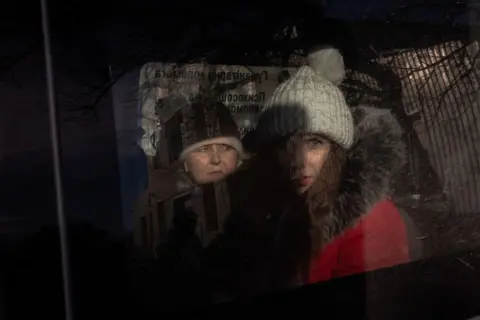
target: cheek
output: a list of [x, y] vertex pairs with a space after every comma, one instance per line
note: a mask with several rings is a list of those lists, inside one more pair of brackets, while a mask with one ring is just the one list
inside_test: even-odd
[[308, 152], [307, 155], [307, 160], [309, 165], [318, 173], [322, 168], [325, 162], [328, 155], [328, 151], [320, 150], [322, 151], [316, 151]]
[[186, 163], [189, 171], [194, 174], [197, 174], [202, 172], [204, 167], [206, 166], [207, 161], [204, 159], [205, 157], [194, 155], [192, 155], [186, 159]]
[[228, 168], [234, 168], [237, 166], [239, 157], [238, 156], [238, 152], [234, 151], [233, 151], [225, 153], [222, 157], [222, 163]]

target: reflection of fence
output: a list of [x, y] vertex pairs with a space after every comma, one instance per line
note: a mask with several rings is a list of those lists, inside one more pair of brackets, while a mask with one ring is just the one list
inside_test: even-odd
[[[374, 72], [367, 72], [370, 67], [351, 73], [345, 87], [349, 101], [356, 103], [390, 104], [392, 108], [402, 107], [405, 119], [411, 123], [407, 130], [418, 137], [419, 143], [435, 172], [441, 182], [443, 190], [453, 202], [456, 212], [480, 211], [479, 187], [480, 179], [480, 117], [477, 102], [480, 83], [479, 74], [476, 65], [479, 48], [478, 42], [449, 41], [423, 49], [404, 50], [388, 56], [381, 56], [370, 61], [370, 65], [375, 65], [391, 76], [386, 78], [376, 77]], [[420, 181], [422, 172], [415, 172]]]

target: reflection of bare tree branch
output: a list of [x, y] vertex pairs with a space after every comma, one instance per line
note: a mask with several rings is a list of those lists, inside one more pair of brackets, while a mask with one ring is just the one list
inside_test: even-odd
[[29, 49], [25, 52], [23, 54], [17, 55], [12, 60], [12, 58], [8, 56], [4, 56], [0, 57], [2, 61], [0, 67], [0, 79], [7, 73], [14, 69], [17, 65], [21, 63], [31, 55], [37, 52], [43, 48], [43, 39], [38, 39], [31, 44]]
[[[392, 66], [391, 68], [394, 70], [405, 70], [410, 72], [406, 75], [406, 77], [411, 76], [416, 73], [421, 71], [425, 71], [434, 67], [438, 66], [452, 58], [454, 55], [466, 49], [467, 45], [466, 44], [461, 47], [455, 50], [451, 53], [430, 64], [422, 67], [402, 67]], [[427, 54], [424, 54], [424, 56], [428, 56], [428, 52]]]
[[[79, 114], [83, 116], [87, 116], [87, 118], [82, 120], [81, 118], [72, 115], [64, 117], [64, 120], [69, 122], [72, 121], [76, 121], [93, 120], [97, 120], [97, 107], [100, 102], [116, 83], [118, 83], [127, 72], [127, 70], [124, 70], [111, 81], [104, 85], [103, 89], [96, 95], [92, 103], [81, 105], [76, 106], [68, 108], [69, 111]], [[87, 93], [87, 95], [91, 95], [91, 93]]]
[[[466, 11], [467, 1], [451, 0], [444, 1], [426, 0], [417, 0], [416, 2], [410, 1], [397, 7], [396, 9], [391, 11], [389, 15], [389, 20], [406, 20], [410, 19], [409, 14], [413, 13], [417, 10], [423, 10], [423, 12], [433, 12], [431, 11], [443, 12], [445, 20], [450, 21], [454, 20], [457, 17], [462, 15]], [[468, 10], [473, 10], [479, 12], [478, 8], [472, 7], [474, 6], [469, 6]]]
[[397, 56], [397, 55], [406, 53], [411, 52], [415, 50], [414, 48], [399, 49], [395, 49], [386, 51], [378, 51], [372, 46], [374, 45], [370, 45], [369, 48], [378, 58], [388, 58], [393, 56]]
[[[175, 45], [170, 46], [168, 53], [160, 54], [157, 53], [158, 49], [153, 37], [145, 36], [145, 30], [141, 28], [137, 30], [135, 29], [126, 30], [127, 34], [123, 35], [121, 40], [131, 51], [116, 58], [111, 62], [115, 65], [121, 66], [123, 70], [120, 74], [103, 86], [98, 85], [92, 86], [86, 83], [85, 86], [91, 89], [86, 95], [90, 94], [95, 97], [94, 101], [86, 105], [84, 104], [68, 109], [76, 111], [81, 108], [85, 108], [87, 111], [91, 112], [98, 107], [98, 104], [109, 91], [125, 74], [149, 61], [175, 62], [177, 68], [182, 68], [185, 63], [208, 63], [212, 56], [220, 57], [230, 55], [226, 52], [233, 45], [228, 45], [228, 40], [235, 44], [240, 40], [229, 37], [227, 42], [213, 52], [210, 47], [204, 46], [209, 40], [205, 36], [213, 29], [218, 28], [217, 23], [210, 25], [206, 24], [205, 19], [188, 25], [184, 26], [183, 36], [176, 38], [179, 39]], [[264, 49], [282, 46], [292, 41], [296, 32], [296, 28], [292, 24], [282, 28], [287, 30], [286, 34], [279, 37], [274, 37], [270, 36], [262, 41], [262, 46], [254, 49], [262, 49], [258, 53], [265, 60], [266, 55]], [[269, 26], [260, 32], [248, 25], [243, 31], [245, 37], [250, 32], [257, 36], [254, 38], [261, 37], [263, 33], [273, 32], [279, 28], [278, 21], [276, 25]], [[228, 84], [227, 87], [218, 86], [214, 87], [217, 95], [222, 91], [228, 91], [233, 84]], [[247, 48], [248, 53], [243, 54], [243, 59], [248, 60], [253, 51]], [[169, 82], [170, 89], [174, 89], [176, 85], [174, 82]], [[289, 50], [284, 50], [279, 53], [290, 56], [291, 52], [285, 52]], [[143, 91], [147, 96], [149, 91], [139, 87], [139, 91]], [[151, 87], [149, 89], [153, 88], [152, 84], [145, 84]], [[206, 32], [197, 33], [200, 29]], [[240, 59], [237, 64], [243, 64]], [[240, 86], [244, 84], [236, 84], [236, 86]]]
[[342, 86], [346, 88], [347, 99], [351, 104], [355, 105], [364, 102], [363, 99], [371, 100], [371, 98], [376, 98], [380, 100], [383, 98], [383, 94], [381, 90], [376, 90], [360, 80], [354, 79], [346, 79], [342, 85]]
[[[425, 119], [425, 124], [427, 128], [433, 125], [435, 120], [442, 114], [440, 109], [442, 106], [446, 106], [446, 99], [447, 95], [451, 94], [452, 90], [455, 90], [458, 86], [463, 85], [463, 80], [470, 76], [471, 70], [468, 70], [455, 79], [452, 83], [448, 85], [446, 89], [442, 92], [440, 94], [437, 98], [439, 101], [435, 107], [432, 118], [428, 119]], [[457, 116], [448, 118], [447, 120], [454, 120], [459, 118], [467, 112], [473, 105], [463, 105], [463, 111], [459, 112]], [[456, 104], [456, 108], [462, 108], [461, 104]]]
[[[473, 54], [468, 54], [472, 43], [464, 43], [456, 42], [443, 44], [429, 49], [418, 50], [398, 55], [387, 62], [393, 71], [400, 75], [404, 86], [412, 88], [406, 96], [409, 100], [409, 105], [417, 105], [420, 109], [434, 103], [429, 109], [428, 113], [432, 117], [425, 115], [425, 123], [428, 127], [432, 126], [437, 119], [445, 114], [442, 110], [446, 108], [458, 108], [457, 112], [451, 112], [457, 118], [459, 114], [463, 114], [469, 110], [471, 104], [468, 100], [469, 95], [465, 94], [466, 87], [477, 87], [477, 84], [467, 82], [471, 81], [471, 77], [476, 77], [474, 63], [478, 57], [478, 51]], [[462, 92], [461, 97], [462, 101], [459, 101], [459, 92]], [[451, 103], [446, 102], [451, 99]]]

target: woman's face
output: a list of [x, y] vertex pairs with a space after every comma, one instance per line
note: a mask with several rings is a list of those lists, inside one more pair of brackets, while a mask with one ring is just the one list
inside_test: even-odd
[[236, 149], [226, 144], [216, 143], [212, 143], [201, 147], [194, 150], [187, 155], [185, 159], [185, 169], [189, 172], [196, 183], [203, 184], [217, 182], [225, 178], [235, 171], [238, 166], [239, 160], [239, 154]]
[[297, 140], [298, 144], [295, 149], [295, 152], [300, 153], [296, 155], [297, 161], [297, 168], [292, 177], [295, 188], [300, 195], [310, 188], [319, 177], [331, 149], [331, 144], [328, 140], [317, 135], [307, 134], [308, 135], [303, 135]]

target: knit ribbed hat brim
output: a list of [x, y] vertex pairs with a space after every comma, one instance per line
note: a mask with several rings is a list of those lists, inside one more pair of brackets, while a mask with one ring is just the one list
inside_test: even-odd
[[204, 146], [215, 144], [223, 144], [228, 145], [237, 150], [240, 155], [244, 154], [243, 153], [243, 147], [241, 141], [236, 137], [216, 137], [218, 138], [214, 138], [200, 141], [189, 146], [183, 150], [180, 156], [180, 160], [184, 160], [189, 153]]

